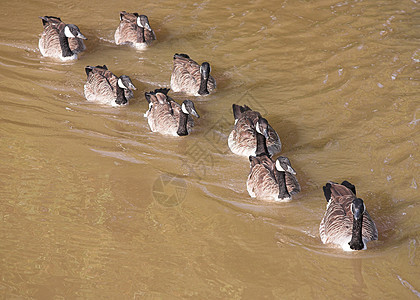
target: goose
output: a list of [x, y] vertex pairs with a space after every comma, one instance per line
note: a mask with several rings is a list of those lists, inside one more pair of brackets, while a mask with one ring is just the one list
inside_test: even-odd
[[[256, 154], [257, 143], [255, 126], [259, 118], [261, 118], [261, 114], [245, 105], [241, 106], [234, 104], [232, 105], [235, 121], [234, 127], [228, 138], [228, 145], [233, 153], [242, 156], [255, 156]], [[278, 135], [274, 129], [268, 124], [267, 134], [268, 132], [267, 146], [269, 154], [273, 155], [280, 152], [282, 144]]]
[[247, 190], [250, 196], [262, 200], [267, 200], [285, 202], [290, 201], [293, 195], [300, 192], [300, 186], [295, 176], [296, 172], [292, 167], [290, 161], [287, 157], [281, 156], [274, 161], [270, 157], [266, 144], [266, 139], [268, 136], [268, 123], [266, 119], [260, 117], [257, 122], [256, 126], [257, 138], [257, 148], [255, 156], [249, 156], [250, 166], [250, 172], [247, 181]]
[[323, 187], [325, 197], [328, 203], [326, 211], [319, 228], [321, 240], [324, 244], [331, 243], [341, 246], [343, 250], [347, 251], [358, 250], [362, 250], [366, 249], [366, 242], [378, 239], [378, 232], [375, 224], [367, 211], [363, 200], [356, 197], [356, 190], [354, 185], [347, 181], [343, 181], [341, 184], [329, 182]]
[[156, 36], [149, 23], [147, 15], [140, 15], [137, 13], [128, 13], [123, 10], [120, 14], [120, 23], [114, 34], [115, 43], [118, 45], [128, 44], [140, 49], [144, 48], [147, 45], [151, 44], [152, 40], [156, 40]]
[[171, 89], [175, 92], [181, 92], [195, 96], [204, 96], [215, 91], [216, 85], [215, 79], [210, 74], [210, 64], [207, 62], [203, 62], [200, 66], [186, 54], [175, 54], [173, 58], [173, 69], [171, 77]]
[[80, 31], [76, 25], [72, 24], [65, 24], [60, 18], [51, 16], [43, 16], [42, 19], [44, 29], [39, 40], [39, 48], [42, 55], [48, 57], [58, 58], [64, 61], [70, 60], [74, 60], [78, 58], [77, 54], [87, 49], [82, 41], [87, 39]]
[[125, 75], [118, 77], [111, 72], [105, 65], [93, 67], [91, 66], [86, 66], [85, 71], [87, 75], [87, 81], [84, 87], [84, 92], [85, 98], [89, 101], [94, 101], [103, 104], [108, 104], [115, 106], [127, 104], [129, 99], [133, 97], [133, 93], [132, 90], [136, 90], [129, 77]]
[[188, 135], [194, 124], [192, 120], [191, 115], [199, 118], [199, 116], [192, 101], [190, 100], [184, 100], [181, 106], [168, 96], [167, 95], [169, 89], [156, 89], [154, 92], [145, 92], [145, 97], [149, 104], [149, 108], [145, 115], [147, 117], [149, 126], [152, 132], [158, 132], [165, 135], [180, 136]]

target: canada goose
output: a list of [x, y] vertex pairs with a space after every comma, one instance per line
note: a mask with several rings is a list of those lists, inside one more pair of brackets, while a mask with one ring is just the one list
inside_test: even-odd
[[[243, 156], [255, 156], [257, 145], [256, 133], [255, 126], [259, 118], [261, 118], [261, 114], [245, 105], [241, 106], [233, 104], [233, 113], [235, 120], [234, 127], [228, 138], [228, 145], [232, 152], [235, 154]], [[267, 147], [270, 154], [273, 155], [281, 151], [281, 142], [279, 137], [275, 130], [268, 124], [268, 130]]]
[[42, 19], [44, 30], [39, 41], [39, 48], [42, 55], [46, 57], [51, 57], [58, 58], [64, 61], [69, 60], [74, 60], [78, 58], [77, 54], [87, 49], [82, 41], [87, 39], [80, 31], [76, 25], [72, 24], [65, 24], [60, 18], [49, 16], [43, 16]]
[[325, 197], [328, 203], [325, 214], [320, 224], [319, 230], [321, 239], [324, 244], [331, 243], [341, 246], [346, 251], [359, 250], [366, 249], [366, 242], [373, 240], [377, 240], [378, 234], [375, 224], [368, 213], [362, 199], [356, 197], [356, 187], [347, 181], [344, 181], [340, 184], [329, 182], [323, 187]]
[[295, 176], [296, 172], [292, 167], [288, 158], [281, 156], [274, 162], [270, 157], [266, 144], [266, 139], [268, 135], [268, 123], [265, 118], [260, 117], [257, 122], [256, 126], [257, 138], [257, 148], [255, 156], [249, 156], [250, 164], [250, 172], [247, 181], [247, 190], [250, 196], [262, 200], [270, 200], [286, 202], [291, 200], [293, 195], [300, 192], [300, 187]]
[[123, 10], [120, 14], [120, 23], [116, 31], [114, 36], [115, 42], [118, 45], [128, 44], [136, 47], [137, 48], [142, 48], [146, 45], [150, 45], [153, 40], [157, 40], [154, 32], [150, 26], [147, 16], [143, 15], [138, 15], [138, 13], [128, 13]]
[[88, 101], [95, 101], [104, 104], [109, 104], [114, 106], [127, 104], [129, 99], [133, 97], [133, 92], [130, 90], [136, 90], [129, 77], [125, 75], [118, 77], [108, 70], [106, 65], [93, 67], [88, 65], [85, 69], [87, 76], [87, 81], [84, 87], [84, 92], [85, 96]]
[[193, 102], [190, 100], [184, 100], [181, 106], [168, 96], [167, 95], [169, 89], [156, 89], [154, 92], [145, 92], [145, 97], [149, 104], [149, 110], [145, 113], [145, 117], [147, 117], [149, 126], [152, 132], [158, 132], [166, 135], [181, 136], [188, 135], [191, 130], [193, 123], [190, 114], [198, 118], [199, 116], [195, 109]]
[[173, 58], [173, 69], [171, 77], [171, 89], [175, 92], [182, 92], [189, 95], [200, 96], [206, 95], [213, 92], [216, 87], [216, 83], [214, 79], [210, 74], [210, 64], [207, 62], [203, 62], [200, 66], [186, 54], [175, 54]]

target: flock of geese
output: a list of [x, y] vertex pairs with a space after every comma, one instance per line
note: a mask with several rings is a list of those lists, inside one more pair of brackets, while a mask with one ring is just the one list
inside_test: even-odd
[[[233, 104], [234, 127], [228, 138], [228, 146], [234, 154], [249, 157], [250, 170], [247, 180], [247, 191], [252, 198], [275, 201], [290, 201], [293, 195], [299, 193], [301, 189], [296, 177], [296, 173], [287, 157], [280, 156], [274, 161], [273, 156], [281, 151], [281, 142], [277, 133], [260, 113], [246, 106]], [[329, 182], [323, 187], [325, 197], [327, 201], [327, 208], [319, 228], [320, 236], [323, 243], [331, 243], [340, 246], [346, 251], [366, 249], [366, 242], [379, 238], [376, 227], [367, 211], [363, 200], [357, 197], [355, 186], [345, 180], [341, 184]], [[174, 136], [187, 136], [194, 125], [193, 117], [200, 118], [192, 100], [186, 100], [179, 104], [168, 96], [169, 89], [161, 88], [144, 94], [149, 106], [145, 114], [151, 131]], [[44, 29], [39, 42], [39, 48], [42, 56], [56, 58], [64, 61], [77, 59], [79, 53], [86, 50], [83, 40], [87, 40], [75, 24], [65, 24], [59, 17], [45, 16], [41, 17]], [[86, 66], [87, 81], [84, 87], [84, 94], [87, 100], [114, 106], [126, 105], [136, 89], [129, 77], [125, 75], [116, 76], [105, 66]], [[173, 67], [170, 84], [172, 91], [194, 96], [203, 96], [215, 92], [216, 82], [210, 74], [210, 63], [204, 62], [200, 65], [185, 54], [175, 54], [173, 58]], [[115, 32], [114, 38], [117, 45], [129, 45], [139, 49], [149, 46], [157, 38], [150, 25], [147, 16], [123, 11], [120, 15], [120, 23]]]

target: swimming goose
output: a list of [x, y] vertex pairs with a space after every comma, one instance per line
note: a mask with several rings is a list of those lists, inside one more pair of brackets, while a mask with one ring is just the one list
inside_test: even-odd
[[199, 119], [199, 116], [195, 109], [193, 102], [190, 100], [184, 100], [181, 106], [168, 96], [167, 95], [169, 89], [157, 89], [154, 91], [145, 93], [145, 97], [149, 104], [149, 110], [145, 113], [145, 117], [147, 117], [149, 126], [152, 132], [158, 132], [162, 134], [176, 136], [181, 136], [188, 135], [193, 125], [191, 114]]
[[104, 104], [108, 104], [115, 106], [127, 104], [129, 99], [133, 97], [133, 93], [132, 90], [136, 90], [129, 77], [125, 75], [118, 77], [109, 71], [107, 67], [105, 65], [93, 67], [88, 65], [85, 69], [87, 76], [87, 81], [84, 87], [84, 92], [85, 96], [88, 101], [95, 101]]
[[143, 15], [138, 15], [138, 13], [128, 13], [123, 10], [120, 14], [120, 23], [116, 31], [114, 36], [115, 42], [118, 45], [128, 44], [140, 49], [145, 47], [147, 45], [151, 44], [152, 41], [156, 39], [155, 33], [150, 26], [147, 16]]
[[216, 83], [214, 79], [210, 74], [210, 64], [207, 62], [203, 62], [200, 66], [186, 54], [175, 54], [173, 58], [173, 69], [171, 77], [171, 89], [175, 92], [182, 92], [190, 95], [199, 96], [203, 96], [213, 92], [216, 87]]
[[271, 200], [284, 202], [292, 200], [292, 195], [300, 192], [300, 187], [295, 176], [296, 172], [292, 167], [288, 158], [282, 156], [278, 157], [276, 161], [273, 161], [270, 156], [266, 144], [266, 139], [268, 136], [268, 123], [266, 119], [260, 117], [257, 122], [256, 126], [257, 138], [257, 148], [255, 156], [249, 156], [250, 164], [250, 172], [247, 181], [247, 190], [250, 196], [262, 200]]
[[[233, 129], [228, 138], [228, 145], [232, 152], [238, 155], [245, 156], [255, 156], [256, 154], [257, 143], [255, 126], [259, 118], [261, 118], [261, 114], [245, 105], [241, 106], [233, 104], [233, 112], [235, 120], [235, 124]], [[275, 130], [268, 124], [268, 130], [267, 147], [270, 154], [273, 155], [281, 151], [281, 142], [279, 137]]]
[[80, 31], [76, 25], [72, 24], [65, 24], [60, 18], [49, 16], [43, 16], [42, 19], [44, 30], [39, 41], [39, 48], [42, 55], [46, 57], [51, 57], [58, 58], [64, 61], [69, 60], [74, 60], [78, 58], [77, 54], [87, 49], [82, 41], [87, 39]]
[[319, 230], [321, 239], [324, 244], [331, 243], [341, 246], [346, 251], [359, 250], [366, 249], [366, 242], [378, 239], [378, 234], [376, 226], [367, 211], [363, 200], [356, 197], [356, 187], [347, 181], [344, 181], [340, 184], [329, 182], [323, 187], [325, 197], [328, 203], [325, 214], [320, 224]]

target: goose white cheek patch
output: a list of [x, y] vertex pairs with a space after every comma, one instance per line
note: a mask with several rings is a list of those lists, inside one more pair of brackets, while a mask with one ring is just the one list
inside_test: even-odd
[[284, 172], [285, 171], [281, 166], [279, 161], [277, 159], [276, 164], [276, 169], [281, 172]]
[[123, 83], [121, 79], [119, 77], [118, 81], [118, 85], [120, 88], [127, 89], [127, 88]]
[[182, 105], [182, 110], [185, 114], [189, 114], [189, 113], [186, 108], [184, 102]]
[[138, 16], [137, 20], [137, 24], [139, 27], [143, 27], [143, 26], [140, 21], [140, 19]]
[[64, 30], [65, 36], [70, 38], [74, 38], [75, 37], [71, 31], [70, 30], [68, 26], [66, 26]]
[[257, 122], [256, 127], [256, 131], [261, 134], [260, 127], [259, 129], [259, 125]]

